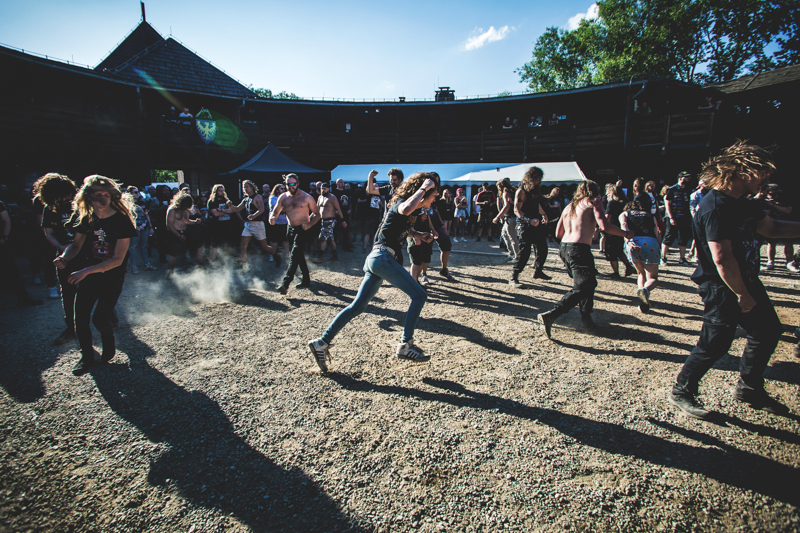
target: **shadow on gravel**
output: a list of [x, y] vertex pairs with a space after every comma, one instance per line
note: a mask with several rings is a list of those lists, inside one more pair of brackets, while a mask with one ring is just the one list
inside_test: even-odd
[[[3, 348], [3, 352], [0, 360], [4, 369], [0, 374], [0, 387], [4, 390], [18, 402], [27, 403], [33, 402], [43, 397], [46, 391], [42, 378], [42, 374], [49, 369], [67, 352], [78, 347], [77, 341], [72, 341], [62, 346], [51, 346], [39, 353], [32, 353], [26, 349], [25, 344], [6, 344]], [[53, 339], [63, 330], [59, 330], [52, 333]], [[77, 351], [75, 362], [79, 355]], [[46, 333], [49, 337], [51, 332]]]
[[151, 463], [148, 481], [154, 485], [174, 484], [181, 496], [194, 505], [216, 509], [224, 515], [232, 515], [255, 531], [361, 531], [360, 527], [340, 509], [338, 505], [301, 471], [283, 469], [252, 447], [236, 433], [234, 426], [217, 403], [202, 392], [186, 390], [149, 365], [146, 359], [154, 354], [149, 346], [139, 340], [128, 330], [118, 332], [119, 344], [125, 347], [130, 360], [130, 366], [113, 364], [95, 369], [91, 373], [99, 391], [113, 411], [134, 426], [153, 442], [165, 442], [170, 450]]
[[705, 449], [669, 441], [616, 424], [593, 420], [544, 408], [531, 407], [516, 401], [472, 391], [455, 382], [423, 377], [422, 383], [447, 392], [431, 392], [406, 387], [378, 385], [341, 374], [327, 374], [331, 379], [346, 389], [416, 397], [421, 400], [475, 409], [493, 410], [507, 415], [539, 422], [573, 438], [583, 444], [612, 454], [633, 457], [655, 464], [699, 474], [726, 484], [753, 491], [796, 506], [800, 503], [800, 493], [790, 487], [795, 487], [799, 469], [736, 448], [707, 435], [661, 422], [656, 424], [702, 442], [715, 442], [714, 447]]

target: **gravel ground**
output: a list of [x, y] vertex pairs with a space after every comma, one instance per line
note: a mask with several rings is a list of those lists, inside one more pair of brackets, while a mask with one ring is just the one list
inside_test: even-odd
[[[603, 330], [597, 337], [580, 333], [577, 309], [557, 322], [549, 342], [534, 319], [571, 285], [553, 247], [547, 265], [553, 281], [532, 283], [530, 269], [523, 273], [524, 289], [514, 290], [507, 285], [510, 269], [489, 243], [458, 243], [450, 263], [458, 283], [448, 283], [435, 273], [415, 340], [434, 357], [429, 363], [415, 364], [393, 358], [409, 300], [397, 288], [383, 287], [365, 313], [351, 322], [336, 340], [330, 374], [320, 374], [305, 345], [356, 295], [364, 255], [341, 253], [343, 261], [312, 268], [312, 290], [292, 289], [286, 298], [272, 289], [280, 273], [269, 262], [245, 274], [225, 269], [180, 273], [173, 284], [163, 281], [164, 271], [129, 275], [119, 304], [118, 355], [112, 362], [78, 378], [70, 372], [79, 355], [76, 342], [55, 348], [51, 341], [63, 330], [59, 301], [24, 310], [14, 309], [10, 295], [0, 298], [2, 362], [0, 404], [0, 531], [589, 531], [798, 531], [800, 417], [778, 417], [750, 409], [731, 399], [743, 339], [707, 375], [701, 389], [705, 404], [718, 413], [709, 423], [689, 419], [667, 405], [665, 397], [699, 330], [701, 306], [684, 266], [664, 269], [651, 314], [641, 315], [634, 304], [635, 281], [599, 279], [594, 318]], [[786, 334], [767, 372], [769, 391], [799, 414], [800, 367], [792, 355], [793, 337]], [[763, 278], [786, 327], [798, 324], [797, 277], [777, 270]], [[600, 272], [610, 271], [595, 249]], [[32, 294], [45, 297], [44, 288], [31, 287]]]

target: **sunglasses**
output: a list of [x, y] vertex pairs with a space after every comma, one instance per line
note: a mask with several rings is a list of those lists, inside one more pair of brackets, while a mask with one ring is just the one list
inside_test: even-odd
[[292, 183], [287, 183], [286, 185], [289, 187], [294, 187], [298, 185], [298, 183], [296, 182]]

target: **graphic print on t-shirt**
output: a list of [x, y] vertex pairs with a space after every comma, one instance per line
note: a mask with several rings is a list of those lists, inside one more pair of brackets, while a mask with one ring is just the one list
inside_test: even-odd
[[93, 232], [95, 239], [92, 243], [92, 252], [95, 258], [101, 261], [104, 261], [112, 257], [114, 252], [114, 244], [107, 240], [107, 236], [105, 230], [102, 228]]

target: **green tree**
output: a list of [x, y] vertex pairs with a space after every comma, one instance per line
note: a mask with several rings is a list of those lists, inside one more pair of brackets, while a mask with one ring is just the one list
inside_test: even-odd
[[177, 171], [171, 170], [151, 170], [151, 183], [172, 183], [178, 181], [177, 175]]
[[285, 91], [282, 91], [279, 93], [274, 94], [270, 89], [260, 88], [256, 88], [249, 84], [248, 88], [252, 91], [258, 96], [262, 98], [273, 99], [287, 99], [298, 100], [302, 98], [293, 93], [289, 93]]
[[[624, 80], [634, 77], [659, 76], [694, 82], [712, 82], [727, 81], [747, 72], [755, 72], [800, 62], [797, 31], [800, 24], [800, 0], [598, 0], [599, 19], [582, 21], [576, 30], [569, 31], [551, 27], [535, 42], [532, 60], [515, 71], [531, 92], [551, 91]], [[769, 57], [764, 50], [773, 41], [781, 48]]]

